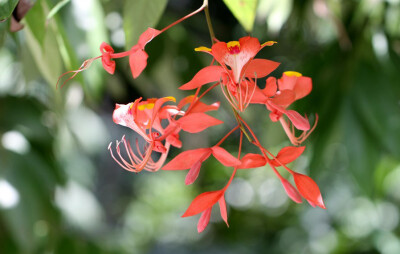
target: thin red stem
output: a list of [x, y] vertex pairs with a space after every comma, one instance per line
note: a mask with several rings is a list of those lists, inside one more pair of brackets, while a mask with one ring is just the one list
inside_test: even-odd
[[[229, 186], [233, 179], [237, 171], [237, 167], [235, 167], [233, 172], [228, 182], [224, 188], [223, 189], [225, 192], [226, 190]], [[238, 153], [238, 159], [240, 159], [241, 153], [242, 144], [243, 136], [243, 132], [240, 132], [240, 137]]]
[[221, 139], [215, 146], [220, 146], [226, 139], [227, 138], [235, 131], [241, 126], [239, 125], [238, 125], [234, 128]]
[[165, 31], [179, 23], [196, 14], [200, 12], [205, 9], [208, 5], [208, 0], [204, 0], [202, 6], [200, 8], [193, 12], [174, 22], [163, 29], [159, 32], [161, 33]]

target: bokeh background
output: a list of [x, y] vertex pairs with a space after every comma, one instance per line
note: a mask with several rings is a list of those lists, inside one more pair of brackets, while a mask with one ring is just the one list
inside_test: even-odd
[[[230, 227], [225, 226], [215, 208], [206, 232], [198, 234], [196, 228], [198, 217], [180, 218], [193, 198], [202, 192], [222, 188], [233, 169], [220, 166], [214, 159], [203, 165], [200, 178], [194, 185], [184, 186], [185, 172], [129, 173], [117, 166], [107, 151], [108, 143], [119, 139], [125, 134], [131, 139], [136, 138], [131, 130], [114, 124], [111, 117], [114, 104], [130, 102], [141, 96], [145, 98], [171, 96], [179, 99], [190, 94], [176, 89], [212, 60], [207, 56], [193, 51], [194, 47], [211, 45], [204, 12], [194, 16], [153, 40], [146, 48], [149, 55], [149, 66], [138, 79], [132, 80], [127, 59], [118, 59], [115, 75], [106, 74], [98, 61], [61, 89], [56, 89], [57, 77], [65, 71], [77, 69], [84, 60], [99, 55], [99, 45], [105, 40], [117, 51], [129, 49], [148, 25], [162, 28], [199, 7], [201, 0], [84, 0], [37, 0], [24, 17], [19, 13], [16, 18], [25, 26], [21, 31], [10, 32], [10, 18], [0, 24], [0, 253], [285, 253], [323, 254], [330, 253], [373, 253], [400, 254], [399, 223], [400, 183], [400, 0], [255, 0], [229, 1], [255, 8], [241, 8], [239, 22], [222, 0], [210, 1], [210, 11], [217, 38], [224, 41], [236, 40], [248, 34], [241, 24], [249, 28], [255, 14], [255, 21], [251, 34], [262, 41], [275, 40], [278, 44], [262, 50], [258, 56], [282, 63], [273, 75], [279, 78], [283, 71], [295, 70], [313, 78], [313, 92], [293, 106], [301, 112], [320, 115], [317, 129], [305, 143], [307, 150], [291, 167], [295, 170], [310, 175], [320, 186], [328, 210], [313, 208], [306, 203], [299, 205], [289, 200], [279, 182], [268, 167], [240, 171], [226, 194]], [[217, 89], [207, 97], [206, 102], [223, 101], [220, 110], [212, 114], [226, 123], [195, 135], [183, 135], [185, 149], [209, 146], [218, 141], [235, 123], [228, 106]], [[289, 143], [279, 124], [270, 123], [267, 111], [262, 106], [250, 106], [244, 115], [266, 146], [275, 152]], [[2, 15], [13, 9], [17, 1], [0, 1]], [[238, 135], [227, 140], [227, 150], [237, 151]], [[251, 145], [245, 142], [245, 152], [253, 152]], [[170, 155], [178, 154], [180, 150], [174, 149]]]

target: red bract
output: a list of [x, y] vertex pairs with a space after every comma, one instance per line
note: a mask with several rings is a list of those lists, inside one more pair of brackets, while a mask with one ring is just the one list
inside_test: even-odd
[[210, 155], [213, 155], [219, 162], [225, 166], [237, 166], [241, 164], [239, 160], [233, 156], [224, 149], [217, 146], [209, 148], [203, 148], [186, 151], [183, 152], [178, 155], [162, 168], [164, 170], [183, 170], [190, 169], [185, 180], [185, 185], [192, 184], [196, 180], [200, 171], [201, 165]]
[[293, 175], [296, 186], [302, 196], [313, 206], [318, 206], [324, 209], [326, 209], [318, 186], [311, 178], [305, 175], [293, 172], [295, 173], [291, 174]]
[[203, 231], [207, 226], [209, 222], [211, 213], [212, 206], [218, 202], [220, 207], [220, 212], [221, 216], [225, 222], [228, 226], [226, 205], [224, 195], [226, 189], [222, 189], [222, 190], [207, 192], [201, 194], [194, 199], [187, 210], [181, 217], [187, 217], [202, 213], [202, 214], [199, 220], [197, 229], [199, 233]]

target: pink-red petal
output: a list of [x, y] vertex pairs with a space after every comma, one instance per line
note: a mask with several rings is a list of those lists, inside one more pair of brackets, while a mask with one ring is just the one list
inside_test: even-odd
[[267, 162], [263, 155], [258, 154], [248, 153], [241, 159], [241, 165], [237, 168], [240, 169], [245, 169], [261, 167], [265, 165], [266, 165]]
[[222, 218], [225, 222], [228, 227], [229, 227], [228, 221], [227, 210], [225, 199], [223, 194], [220, 199], [218, 201], [220, 208], [220, 213]]
[[224, 196], [224, 190], [220, 190], [216, 191], [212, 191], [203, 193], [197, 196], [192, 202], [188, 208], [182, 216], [183, 217], [187, 217], [195, 215], [200, 213], [213, 206], [220, 199], [223, 194]]
[[283, 178], [280, 178], [281, 182], [287, 194], [294, 202], [298, 203], [302, 203], [302, 198], [300, 194], [297, 190], [290, 182]]
[[137, 78], [140, 75], [147, 65], [147, 60], [148, 56], [146, 52], [140, 49], [138, 50], [137, 50], [133, 53], [129, 55], [129, 61], [131, 72], [133, 76], [133, 78]]
[[203, 212], [198, 222], [197, 229], [199, 234], [200, 233], [206, 228], [209, 223], [210, 218], [212, 209], [211, 207], [209, 208]]
[[284, 113], [289, 119], [292, 123], [297, 129], [306, 131], [310, 129], [310, 125], [308, 119], [307, 119], [299, 114], [299, 113], [293, 110], [288, 110], [284, 112]]
[[266, 81], [266, 85], [264, 89], [263, 88], [263, 92], [267, 97], [271, 97], [275, 95], [277, 91], [277, 87], [276, 78], [274, 77], [269, 77]]
[[304, 151], [305, 150], [305, 146], [297, 147], [292, 146], [288, 146], [281, 149], [277, 155], [276, 157], [277, 158], [270, 161], [270, 164], [276, 167], [279, 166], [281, 166], [281, 164], [285, 165], [292, 162], [298, 158]]
[[185, 184], [188, 185], [192, 184], [198, 178], [202, 163], [200, 160], [196, 162], [195, 162], [190, 169], [186, 176], [185, 180]]
[[189, 90], [197, 88], [205, 84], [218, 81], [221, 79], [223, 71], [224, 72], [225, 72], [223, 68], [221, 66], [211, 65], [213, 66], [208, 66], [202, 69], [194, 76], [192, 80], [185, 84], [180, 87], [179, 89], [184, 90]]
[[245, 72], [245, 76], [249, 78], [260, 78], [264, 77], [268, 75], [277, 68], [280, 64], [280, 63], [264, 59], [254, 59], [249, 62], [249, 63], [246, 68]]
[[224, 149], [218, 146], [211, 147], [213, 156], [221, 163], [225, 166], [230, 166], [234, 167], [235, 166], [239, 166], [241, 163], [241, 161], [232, 155]]
[[208, 115], [204, 113], [192, 113], [188, 115], [183, 117], [176, 121], [177, 124], [185, 131], [191, 133], [197, 133], [202, 131], [212, 126], [218, 125], [223, 123], [222, 121]]
[[185, 170], [190, 168], [197, 162], [201, 159], [203, 161], [208, 158], [211, 154], [211, 149], [209, 148], [201, 148], [197, 149], [185, 151], [181, 153], [174, 158], [161, 169], [166, 170]]

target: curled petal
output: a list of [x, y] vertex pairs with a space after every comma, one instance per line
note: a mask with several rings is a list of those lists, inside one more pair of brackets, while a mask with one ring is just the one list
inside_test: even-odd
[[115, 52], [114, 51], [112, 47], [108, 44], [104, 42], [103, 42], [100, 47], [100, 50], [102, 54], [102, 63], [103, 67], [108, 73], [113, 74], [114, 74], [116, 65], [114, 60], [111, 60], [111, 54]]
[[268, 97], [271, 97], [275, 95], [277, 91], [276, 77], [269, 77], [266, 81], [266, 85], [264, 89], [263, 90], [264, 94]]
[[139, 38], [138, 43], [137, 45], [142, 49], [144, 49], [145, 45], [148, 43], [162, 32], [156, 29], [152, 28], [149, 27], [146, 31], [141, 34]]

